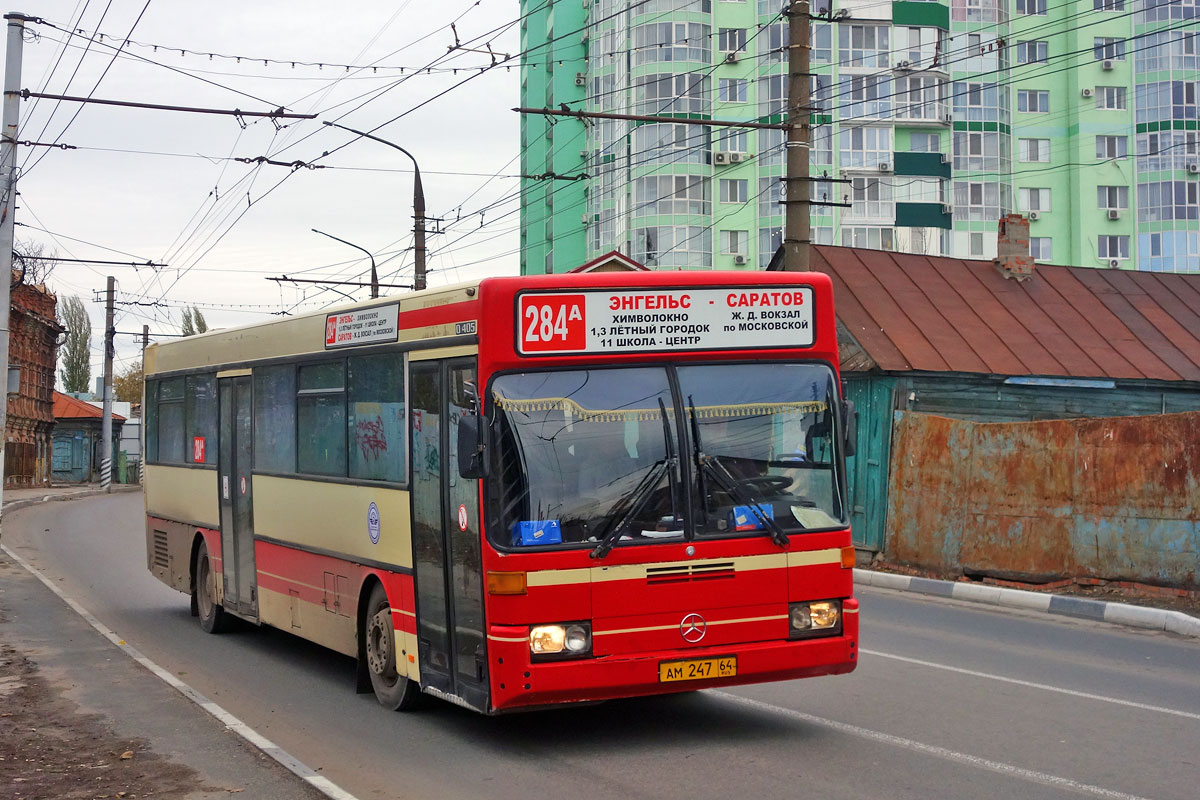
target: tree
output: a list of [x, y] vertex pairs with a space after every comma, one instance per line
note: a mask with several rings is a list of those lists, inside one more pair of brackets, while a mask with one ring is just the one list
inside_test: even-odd
[[60, 378], [66, 392], [88, 392], [91, 376], [90, 365], [91, 321], [83, 301], [75, 294], [65, 300], [60, 310], [60, 321], [66, 329], [66, 338], [61, 350], [62, 364]]
[[194, 305], [190, 307], [184, 307], [182, 312], [181, 333], [184, 336], [189, 336], [201, 333], [205, 333], [208, 329], [207, 323], [199, 309]]
[[56, 264], [57, 251], [49, 253], [42, 243], [31, 241], [18, 241], [13, 248], [13, 267], [21, 276], [21, 282], [30, 285], [44, 284], [53, 270]]
[[130, 365], [122, 372], [114, 376], [113, 383], [114, 399], [123, 402], [140, 403], [142, 396], [143, 372], [142, 361], [137, 361]]

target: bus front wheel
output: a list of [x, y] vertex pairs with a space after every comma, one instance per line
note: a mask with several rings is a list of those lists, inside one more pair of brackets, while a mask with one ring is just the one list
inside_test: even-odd
[[385, 590], [381, 584], [376, 583], [371, 590], [364, 627], [364, 645], [367, 670], [375, 696], [382, 706], [397, 711], [410, 709], [417, 703], [420, 693], [419, 686], [405, 676], [399, 675], [397, 667], [398, 658], [392, 613]]
[[215, 575], [212, 568], [206, 544], [202, 539], [197, 550], [194, 576], [193, 601], [202, 629], [209, 633], [219, 633], [227, 630], [229, 622], [224, 610], [216, 600], [215, 583]]

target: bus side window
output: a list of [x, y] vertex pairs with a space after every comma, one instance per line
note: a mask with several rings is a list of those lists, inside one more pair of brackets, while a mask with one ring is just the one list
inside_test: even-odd
[[296, 469], [295, 444], [296, 395], [295, 380], [295, 367], [290, 365], [255, 368], [253, 374], [254, 421], [254, 458], [256, 470], [287, 474], [294, 473]]
[[347, 401], [348, 405], [347, 422], [349, 475], [353, 478], [399, 482], [406, 480], [407, 446], [403, 356], [398, 354], [351, 357], [348, 361]]

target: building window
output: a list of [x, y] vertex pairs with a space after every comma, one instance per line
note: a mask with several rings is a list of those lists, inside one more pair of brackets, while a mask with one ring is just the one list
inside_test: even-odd
[[871, 117], [884, 117], [890, 115], [893, 95], [890, 76], [868, 75], [870, 76], [851, 76], [843, 79], [835, 90], [835, 96], [850, 98], [841, 116], [848, 119], [859, 119]]
[[634, 215], [640, 217], [658, 215], [707, 215], [711, 213], [708, 178], [690, 175], [658, 175], [635, 179], [633, 189]]
[[[832, 26], [828, 23], [821, 23], [813, 22], [810, 29], [812, 50], [810, 57], [813, 63], [832, 62]], [[778, 25], [780, 29], [785, 32], [788, 28], [784, 25]], [[786, 45], [782, 41], [780, 45], [773, 45], [776, 49]]]
[[1050, 199], [1051, 201], [1051, 190], [1048, 188], [1020, 188], [1018, 191], [1019, 210], [1027, 212], [1030, 211], [1047, 211], [1051, 210]]
[[710, 49], [710, 28], [706, 25], [688, 22], [659, 22], [634, 27], [632, 32], [634, 65], [662, 62], [690, 61], [707, 63], [711, 60]]
[[842, 227], [842, 246], [873, 249], [894, 250], [894, 233], [891, 227]]
[[745, 51], [747, 47], [747, 30], [742, 28], [720, 28], [718, 34], [718, 50], [722, 52], [732, 52]]
[[1100, 235], [1098, 238], [1098, 252], [1100, 258], [1115, 259], [1129, 259], [1129, 235]]
[[1046, 0], [1016, 0], [1016, 9], [1018, 14], [1027, 15], [1047, 15], [1047, 4]]
[[1094, 37], [1094, 60], [1125, 60], [1126, 56], [1125, 39], [1114, 37]]
[[1049, 113], [1049, 92], [1044, 90], [1018, 90], [1017, 94], [1018, 100], [1018, 106], [1017, 110], [1021, 112], [1040, 113]]
[[1023, 41], [1017, 43], [1017, 64], [1025, 64], [1046, 62], [1048, 59], [1048, 41], [1034, 40], [1036, 41]]
[[1001, 170], [1000, 134], [990, 132], [955, 132], [953, 136], [954, 156], [954, 169], [979, 170]]
[[1197, 220], [1200, 216], [1200, 182], [1191, 181], [1170, 181], [1139, 183], [1137, 188], [1138, 222], [1162, 222], [1174, 220]]
[[982, 233], [969, 233], [969, 254], [973, 256], [984, 256], [984, 237]]
[[726, 128], [716, 135], [715, 149], [719, 151], [728, 152], [739, 152], [744, 153], [748, 152], [748, 131]]
[[1189, 164], [1200, 163], [1200, 133], [1193, 131], [1174, 131], [1143, 134], [1137, 136], [1137, 151], [1140, 171], [1151, 171], [1175, 169], [1186, 169]]
[[1127, 100], [1126, 87], [1116, 87], [1107, 86], [1103, 87], [1095, 87], [1096, 108], [1099, 110], [1123, 110], [1127, 109]]
[[636, 113], [649, 114], [668, 114], [709, 113], [711, 99], [709, 84], [710, 78], [689, 74], [653, 73], [634, 80], [635, 100]]
[[679, 124], [655, 123], [634, 128], [632, 135], [632, 154], [636, 164], [653, 164], [657, 163], [680, 164], [688, 163], [701, 164], [706, 163], [709, 146], [709, 133], [700, 126], [691, 126]]
[[[758, 213], [760, 217], [766, 217], [779, 216], [783, 214], [782, 202], [785, 195], [785, 183], [780, 177], [759, 177], [758, 184], [759, 191], [757, 196], [758, 204]], [[813, 208], [813, 214], [819, 213], [818, 208]], [[817, 182], [813, 181], [809, 184], [815, 186]]]
[[632, 233], [633, 251], [632, 258], [649, 266], [678, 267], [712, 267], [712, 239], [711, 226], [661, 226], [634, 229]]
[[1030, 237], [1030, 256], [1036, 260], [1048, 260], [1052, 259], [1052, 241], [1051, 237]]
[[1097, 207], [1102, 210], [1124, 210], [1129, 208], [1129, 186], [1097, 186]]
[[1026, 163], [1035, 163], [1048, 162], [1050, 158], [1050, 139], [1023, 138], [1018, 140], [1018, 161]]
[[1093, 9], [1100, 11], [1123, 11], [1125, 6], [1124, 0], [1093, 0]]
[[748, 232], [743, 230], [724, 230], [720, 232], [720, 239], [721, 253], [727, 255], [743, 255], [747, 253], [748, 249]]
[[984, 221], [993, 223], [1008, 211], [1011, 201], [1008, 185], [995, 182], [977, 182], [955, 181], [954, 186], [954, 217], [956, 221]]
[[915, 152], [941, 152], [940, 137], [938, 133], [912, 133], [910, 136], [910, 151]]
[[892, 163], [892, 129], [887, 127], [857, 127], [849, 128], [843, 127], [839, 133], [839, 159], [841, 167], [877, 169], [880, 163]]
[[890, 64], [889, 26], [841, 24], [839, 28], [839, 52], [842, 66], [858, 67], [887, 68]]
[[1178, 80], [1136, 84], [1135, 91], [1136, 123], [1143, 123], [1172, 120], [1196, 120], [1198, 116], [1197, 111], [1197, 82], [1193, 80]]
[[861, 177], [852, 179], [850, 200], [853, 206], [844, 213], [847, 219], [868, 219], [893, 221], [895, 216], [892, 186], [890, 182], [877, 178], [866, 178]]
[[720, 202], [725, 203], [744, 203], [748, 202], [748, 181], [745, 179], [720, 179]]
[[1104, 159], [1123, 158], [1127, 156], [1127, 136], [1114, 136], [1106, 135], [1096, 137], [1096, 154], [1098, 159]]
[[721, 78], [718, 82], [718, 100], [722, 102], [737, 102], [741, 103], [746, 102], [747, 96], [747, 81], [743, 79], [737, 79]]
[[[765, 268], [770, 262], [772, 258], [782, 244], [782, 227], [777, 227], [759, 229], [758, 254], [758, 265], [760, 269]], [[815, 240], [810, 232], [810, 239]]]
[[913, 119], [932, 120], [940, 120], [947, 114], [944, 99], [944, 81], [932, 76], [902, 76], [895, 79], [896, 93], [897, 117]]
[[833, 143], [833, 131], [831, 125], [812, 127], [810, 137], [811, 142], [810, 149], [810, 162], [811, 166], [832, 165]]

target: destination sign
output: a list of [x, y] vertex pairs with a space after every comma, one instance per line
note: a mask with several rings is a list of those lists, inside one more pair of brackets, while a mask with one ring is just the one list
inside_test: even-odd
[[343, 347], [394, 342], [398, 341], [398, 303], [348, 311], [326, 315], [325, 349], [333, 349]]
[[518, 296], [518, 351], [521, 355], [808, 347], [815, 342], [813, 292], [809, 286], [768, 286], [764, 287], [661, 289], [630, 291], [591, 290], [565, 293], [524, 293]]

